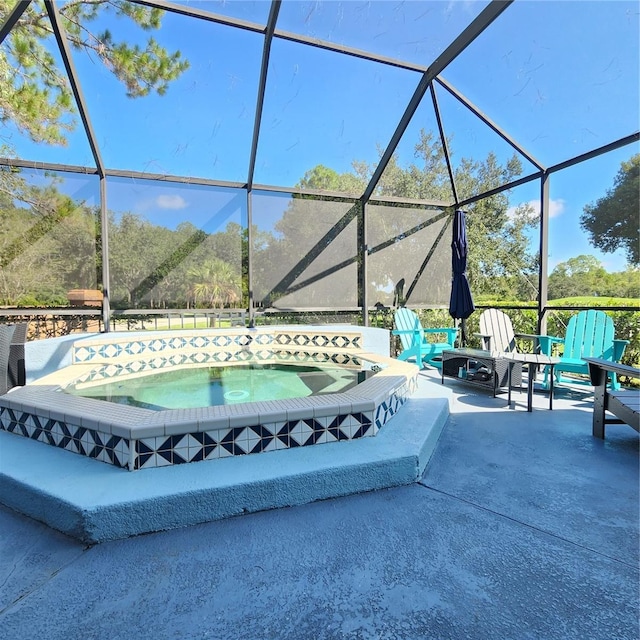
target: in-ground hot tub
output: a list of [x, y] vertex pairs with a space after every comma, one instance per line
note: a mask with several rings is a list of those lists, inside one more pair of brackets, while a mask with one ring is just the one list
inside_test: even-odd
[[[39, 348], [49, 354], [40, 358], [44, 375], [0, 397], [0, 429], [129, 470], [173, 465], [375, 436], [417, 387], [418, 367], [388, 357], [388, 331], [361, 327], [307, 327], [294, 326], [251, 329], [203, 330], [106, 334], [42, 341]], [[162, 409], [131, 406], [63, 393], [63, 389], [72, 383], [88, 386], [110, 380], [120, 380], [123, 384], [147, 373], [193, 367], [224, 365], [228, 367], [243, 363], [308, 363], [311, 358], [318, 367], [324, 363], [376, 373], [342, 392], [307, 397], [257, 401], [205, 407]], [[27, 353], [28, 377], [30, 367]]]

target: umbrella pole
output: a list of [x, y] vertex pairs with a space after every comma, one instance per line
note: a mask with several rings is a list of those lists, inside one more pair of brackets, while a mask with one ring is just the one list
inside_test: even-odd
[[464, 346], [462, 330], [462, 320], [455, 317], [454, 322], [454, 326], [457, 330], [456, 341], [457, 345], [453, 345], [459, 348]]

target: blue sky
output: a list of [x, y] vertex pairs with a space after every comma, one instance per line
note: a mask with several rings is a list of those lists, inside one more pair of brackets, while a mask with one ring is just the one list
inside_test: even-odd
[[[544, 165], [552, 165], [633, 132], [639, 128], [638, 2], [515, 1], [442, 75]], [[122, 87], [97, 60], [82, 54], [74, 57], [103, 159], [108, 167], [242, 182], [246, 181], [262, 47], [261, 35], [168, 14], [155, 38], [168, 49], [180, 49], [192, 66], [162, 97], [128, 100]], [[389, 140], [418, 81], [420, 74], [276, 39], [273, 45], [254, 181], [291, 187], [309, 170], [320, 163], [341, 172], [350, 170], [352, 161], [374, 162]], [[427, 66], [487, 3], [466, 1], [406, 2], [304, 2], [283, 0], [278, 27]], [[551, 266], [581, 253], [593, 253], [613, 271], [624, 267], [624, 256], [599, 254], [590, 247], [577, 222], [584, 206], [604, 195], [623, 161], [639, 151], [637, 144], [552, 176]], [[174, 219], [194, 219], [213, 206], [205, 191], [167, 184], [135, 194], [119, 186], [110, 193], [109, 205]], [[464, 157], [482, 160], [491, 149], [504, 162], [513, 150], [444, 91], [437, 91], [446, 133], [451, 137], [455, 163]], [[80, 129], [71, 135], [68, 148], [47, 149], [34, 145], [7, 128], [3, 137], [25, 158], [69, 164], [92, 164], [89, 147]], [[190, 2], [196, 6], [261, 23], [268, 15], [268, 2], [226, 2]], [[401, 165], [411, 163], [420, 128], [433, 129], [434, 119], [430, 103], [422, 103], [397, 150]], [[119, 37], [142, 42], [141, 35], [124, 21], [105, 18], [103, 25]], [[512, 205], [538, 199], [539, 183], [532, 183], [513, 194]]]

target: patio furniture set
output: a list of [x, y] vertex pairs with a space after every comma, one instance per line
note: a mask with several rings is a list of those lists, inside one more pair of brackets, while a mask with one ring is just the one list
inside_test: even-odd
[[[544, 374], [542, 388], [549, 391], [549, 409], [553, 408], [554, 383], [568, 381], [560, 375], [565, 372], [589, 375], [592, 367], [586, 360], [596, 358], [611, 365], [618, 363], [629, 341], [615, 339], [612, 319], [602, 311], [592, 310], [581, 311], [571, 318], [564, 338], [550, 336], [515, 333], [509, 316], [496, 309], [488, 309], [481, 314], [479, 322], [482, 349], [455, 348], [456, 329], [444, 328], [423, 329], [416, 312], [402, 307], [396, 311], [394, 335], [399, 335], [403, 350], [397, 358], [437, 367], [441, 370], [442, 384], [448, 378], [456, 378], [470, 384], [492, 390], [494, 398], [499, 390], [506, 387], [510, 407], [512, 388], [521, 388], [523, 367], [527, 366], [527, 410], [532, 412], [534, 385], [537, 373], [541, 369]], [[631, 374], [622, 364], [605, 370], [604, 383], [610, 378], [612, 392], [619, 393], [618, 373]], [[532, 353], [518, 351], [516, 339], [524, 339], [532, 342]], [[446, 337], [444, 342], [429, 342], [426, 336], [440, 333]], [[553, 345], [562, 345], [561, 355], [553, 355]], [[571, 378], [571, 382], [591, 383], [590, 379]], [[611, 400], [613, 407], [617, 400]]]

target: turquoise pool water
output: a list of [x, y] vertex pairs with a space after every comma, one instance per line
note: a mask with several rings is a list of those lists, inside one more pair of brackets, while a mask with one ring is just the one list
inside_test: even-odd
[[63, 390], [69, 394], [155, 410], [194, 408], [259, 401], [277, 400], [343, 392], [367, 378], [373, 372], [338, 367], [280, 364], [263, 364], [251, 363], [242, 365], [189, 368], [147, 374], [128, 379], [115, 378], [100, 384], [82, 384], [67, 387]]

